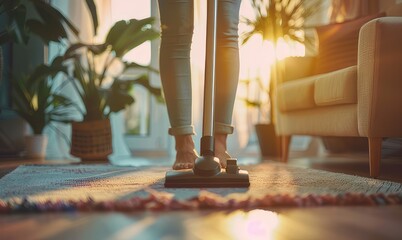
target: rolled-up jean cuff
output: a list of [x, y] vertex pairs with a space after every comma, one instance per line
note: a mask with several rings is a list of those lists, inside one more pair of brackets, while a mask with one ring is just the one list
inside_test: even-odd
[[195, 126], [189, 125], [186, 126], [174, 127], [169, 128], [168, 133], [173, 136], [180, 135], [193, 135], [195, 134], [194, 127]]
[[231, 125], [218, 122], [215, 122], [214, 131], [215, 133], [222, 134], [232, 134], [234, 131], [234, 127]]

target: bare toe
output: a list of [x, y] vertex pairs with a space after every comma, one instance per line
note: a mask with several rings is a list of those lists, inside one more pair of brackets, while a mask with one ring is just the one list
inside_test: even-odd
[[172, 167], [175, 170], [185, 169], [189, 169], [193, 168], [195, 159], [199, 156], [195, 150], [192, 151], [177, 151], [176, 158], [176, 160]]
[[175, 170], [185, 169], [189, 169], [193, 168], [193, 164], [191, 163], [177, 163], [175, 162], [172, 168]]

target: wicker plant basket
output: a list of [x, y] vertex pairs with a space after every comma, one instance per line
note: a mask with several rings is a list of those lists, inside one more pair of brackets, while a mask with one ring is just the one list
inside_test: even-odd
[[110, 122], [109, 118], [104, 120], [94, 121], [80, 122], [76, 122], [72, 123], [72, 132], [71, 155], [81, 158], [82, 161], [107, 161], [109, 156], [112, 152], [112, 135]]

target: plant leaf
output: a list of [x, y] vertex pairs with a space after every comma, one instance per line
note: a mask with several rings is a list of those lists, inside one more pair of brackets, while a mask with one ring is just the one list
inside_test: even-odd
[[13, 109], [33, 128], [35, 128], [35, 111], [31, 103], [32, 103], [32, 96], [29, 92], [25, 85], [25, 78], [20, 78], [15, 80], [12, 85], [13, 91], [12, 90]]
[[50, 44], [48, 43], [52, 41], [56, 42], [59, 42], [60, 38], [67, 38], [67, 34], [62, 26], [63, 25], [50, 24], [46, 24], [36, 19], [28, 19], [26, 23], [27, 26], [30, 31], [37, 35], [43, 40], [45, 44]]
[[20, 0], [12, 0], [14, 1], [7, 0], [3, 0], [1, 1], [0, 2], [0, 14], [3, 14], [5, 11], [6, 13], [11, 11], [21, 5]]
[[125, 53], [147, 41], [152, 40], [160, 36], [158, 32], [151, 28], [154, 18], [150, 17], [151, 18], [140, 19], [142, 20], [131, 19], [128, 21], [123, 20], [118, 22], [110, 29], [106, 38], [105, 43], [111, 46], [113, 51], [116, 53], [116, 57], [122, 57]]
[[18, 6], [12, 10], [11, 14], [9, 14], [10, 22], [11, 20], [11, 28], [12, 38], [16, 41], [14, 42], [27, 44], [28, 42], [29, 37], [27, 32], [25, 28], [25, 23], [26, 19], [27, 11], [26, 7], [24, 5], [20, 5]]
[[97, 11], [96, 6], [93, 0], [86, 0], [86, 3], [91, 15], [93, 25], [94, 35], [98, 34], [97, 33], [98, 23]]
[[135, 84], [140, 85], [147, 89], [150, 93], [152, 95], [159, 101], [157, 102], [163, 103], [164, 101], [162, 91], [162, 89], [157, 87], [153, 87], [150, 83], [149, 77], [147, 75], [143, 75], [139, 77], [134, 79], [130, 79], [120, 80], [116, 79], [115, 82], [127, 85], [127, 87]]
[[60, 11], [49, 4], [41, 0], [31, 0], [31, 1], [34, 5], [35, 8], [39, 14], [45, 22], [49, 21], [53, 24], [62, 25], [63, 22], [66, 23], [70, 30], [77, 36], [78, 36], [79, 32], [76, 27], [72, 24], [70, 20], [63, 15]]
[[118, 81], [115, 81], [112, 86], [108, 91], [107, 89], [106, 98], [106, 103], [109, 107], [110, 108], [110, 112], [118, 112], [122, 110], [127, 106], [132, 104], [134, 102], [134, 98], [125, 90], [120, 88], [121, 87]]
[[96, 55], [103, 53], [107, 48], [107, 45], [105, 44], [90, 44], [78, 43], [74, 43], [76, 44], [71, 44], [69, 48], [66, 51], [64, 55], [66, 59], [69, 58], [73, 57], [76, 53], [76, 51], [82, 48], [86, 48], [90, 51]]
[[242, 98], [240, 98], [241, 101], [245, 101], [243, 102], [245, 103], [247, 107], [259, 108], [261, 106], [262, 102], [260, 101], [253, 101], [248, 99]]
[[138, 64], [133, 62], [128, 62], [124, 61], [123, 63], [125, 66], [125, 71], [127, 71], [131, 69], [139, 69], [151, 71], [157, 73], [159, 73], [159, 71], [151, 66], [143, 65]]
[[[46, 31], [51, 32], [46, 35], [43, 35], [43, 31], [39, 31], [35, 27], [40, 26], [37, 24], [33, 25], [34, 31], [38, 31], [37, 33], [46, 43], [53, 41], [58, 42], [62, 38], [67, 38], [67, 34], [66, 30], [63, 25], [63, 21], [77, 37], [79, 33], [76, 27], [59, 11], [55, 8], [51, 6], [51, 5], [40, 0], [31, 0], [36, 10], [40, 16], [43, 20], [41, 26], [45, 27]], [[53, 36], [50, 38], [45, 38], [48, 36]], [[32, 26], [28, 26], [31, 28]]]
[[61, 61], [60, 63], [59, 59], [62, 57], [58, 56], [60, 57], [55, 58], [51, 65], [42, 64], [36, 67], [33, 72], [28, 79], [28, 83], [27, 83], [29, 86], [36, 85], [40, 82], [46, 80], [47, 77], [51, 77], [51, 78], [55, 77], [58, 73], [63, 73], [67, 74], [67, 67], [63, 66]]

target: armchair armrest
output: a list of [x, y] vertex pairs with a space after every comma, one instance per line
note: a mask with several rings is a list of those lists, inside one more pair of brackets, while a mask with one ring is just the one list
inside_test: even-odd
[[284, 59], [283, 62], [284, 69], [283, 76], [283, 81], [288, 81], [310, 76], [313, 74], [314, 67], [315, 65], [316, 57], [312, 56], [308, 56], [310, 57], [289, 57]]
[[358, 126], [360, 135], [370, 137], [392, 137], [401, 136], [402, 132], [402, 17], [381, 17], [373, 20], [367, 23], [361, 28], [359, 36], [357, 72], [358, 100]]

